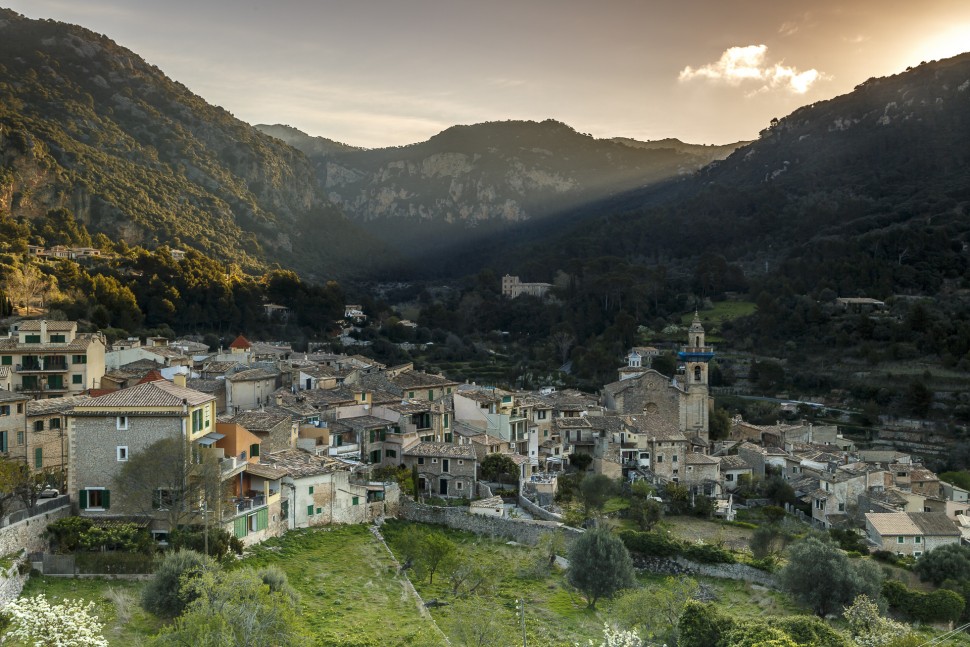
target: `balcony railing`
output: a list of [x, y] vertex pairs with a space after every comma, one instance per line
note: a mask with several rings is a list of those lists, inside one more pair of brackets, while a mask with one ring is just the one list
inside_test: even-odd
[[21, 384], [19, 385], [15, 385], [14, 390], [18, 392], [59, 392], [68, 391], [69, 389], [68, 385], [64, 384], [57, 385], [45, 384]]
[[234, 500], [236, 512], [237, 514], [250, 511], [266, 505], [266, 495], [257, 495], [252, 497], [242, 497]]
[[36, 364], [17, 364], [15, 367], [15, 372], [20, 373], [49, 373], [66, 372], [68, 368], [67, 362], [45, 362]]
[[342, 455], [360, 452], [360, 445], [355, 443], [345, 443], [339, 446], [330, 446], [328, 449], [328, 455], [334, 456], [335, 455]]

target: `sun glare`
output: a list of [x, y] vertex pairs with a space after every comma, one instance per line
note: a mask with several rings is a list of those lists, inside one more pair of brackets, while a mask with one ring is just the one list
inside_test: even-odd
[[954, 25], [923, 40], [913, 51], [913, 65], [917, 62], [948, 58], [965, 52], [970, 51], [970, 22], [958, 25]]

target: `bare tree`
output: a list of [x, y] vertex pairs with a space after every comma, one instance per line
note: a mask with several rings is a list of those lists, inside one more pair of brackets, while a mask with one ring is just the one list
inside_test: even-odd
[[559, 355], [560, 363], [564, 365], [569, 358], [569, 352], [575, 343], [577, 337], [568, 330], [562, 329], [551, 334], [551, 339]]
[[24, 306], [25, 314], [30, 315], [31, 307], [38, 301], [42, 303], [46, 301], [46, 294], [53, 286], [52, 277], [44, 274], [35, 264], [26, 263], [21, 267], [15, 267], [8, 275], [5, 282], [5, 287], [15, 307]]
[[223, 493], [218, 464], [215, 460], [193, 460], [186, 442], [182, 437], [170, 437], [158, 440], [138, 453], [133, 453], [114, 480], [115, 487], [124, 493], [124, 506], [133, 512], [146, 517], [164, 518], [173, 529], [195, 520], [205, 504], [209, 510], [216, 510]]

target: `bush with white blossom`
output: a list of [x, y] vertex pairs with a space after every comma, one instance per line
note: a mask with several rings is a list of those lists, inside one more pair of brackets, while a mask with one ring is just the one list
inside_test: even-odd
[[60, 603], [50, 603], [43, 593], [36, 596], [17, 599], [5, 607], [3, 611], [10, 619], [10, 626], [3, 640], [17, 639], [35, 647], [108, 647], [108, 642], [102, 635], [103, 625], [94, 613], [94, 602], [86, 603], [80, 600], [65, 600]]
[[588, 641], [589, 647], [652, 647], [643, 642], [635, 631], [626, 631], [613, 628], [606, 624], [604, 626], [604, 641], [598, 644], [593, 642], [592, 640]]

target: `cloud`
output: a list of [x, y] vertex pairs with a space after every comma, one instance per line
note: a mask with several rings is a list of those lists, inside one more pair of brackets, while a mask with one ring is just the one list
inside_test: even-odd
[[775, 89], [781, 89], [802, 95], [817, 81], [825, 76], [815, 69], [799, 72], [796, 68], [786, 66], [780, 63], [769, 64], [766, 60], [767, 46], [762, 44], [739, 47], [732, 47], [725, 50], [718, 61], [696, 68], [687, 65], [679, 74], [679, 82], [688, 82], [698, 79], [716, 83], [724, 83], [734, 86], [757, 83], [763, 84], [755, 92], [763, 92]]

